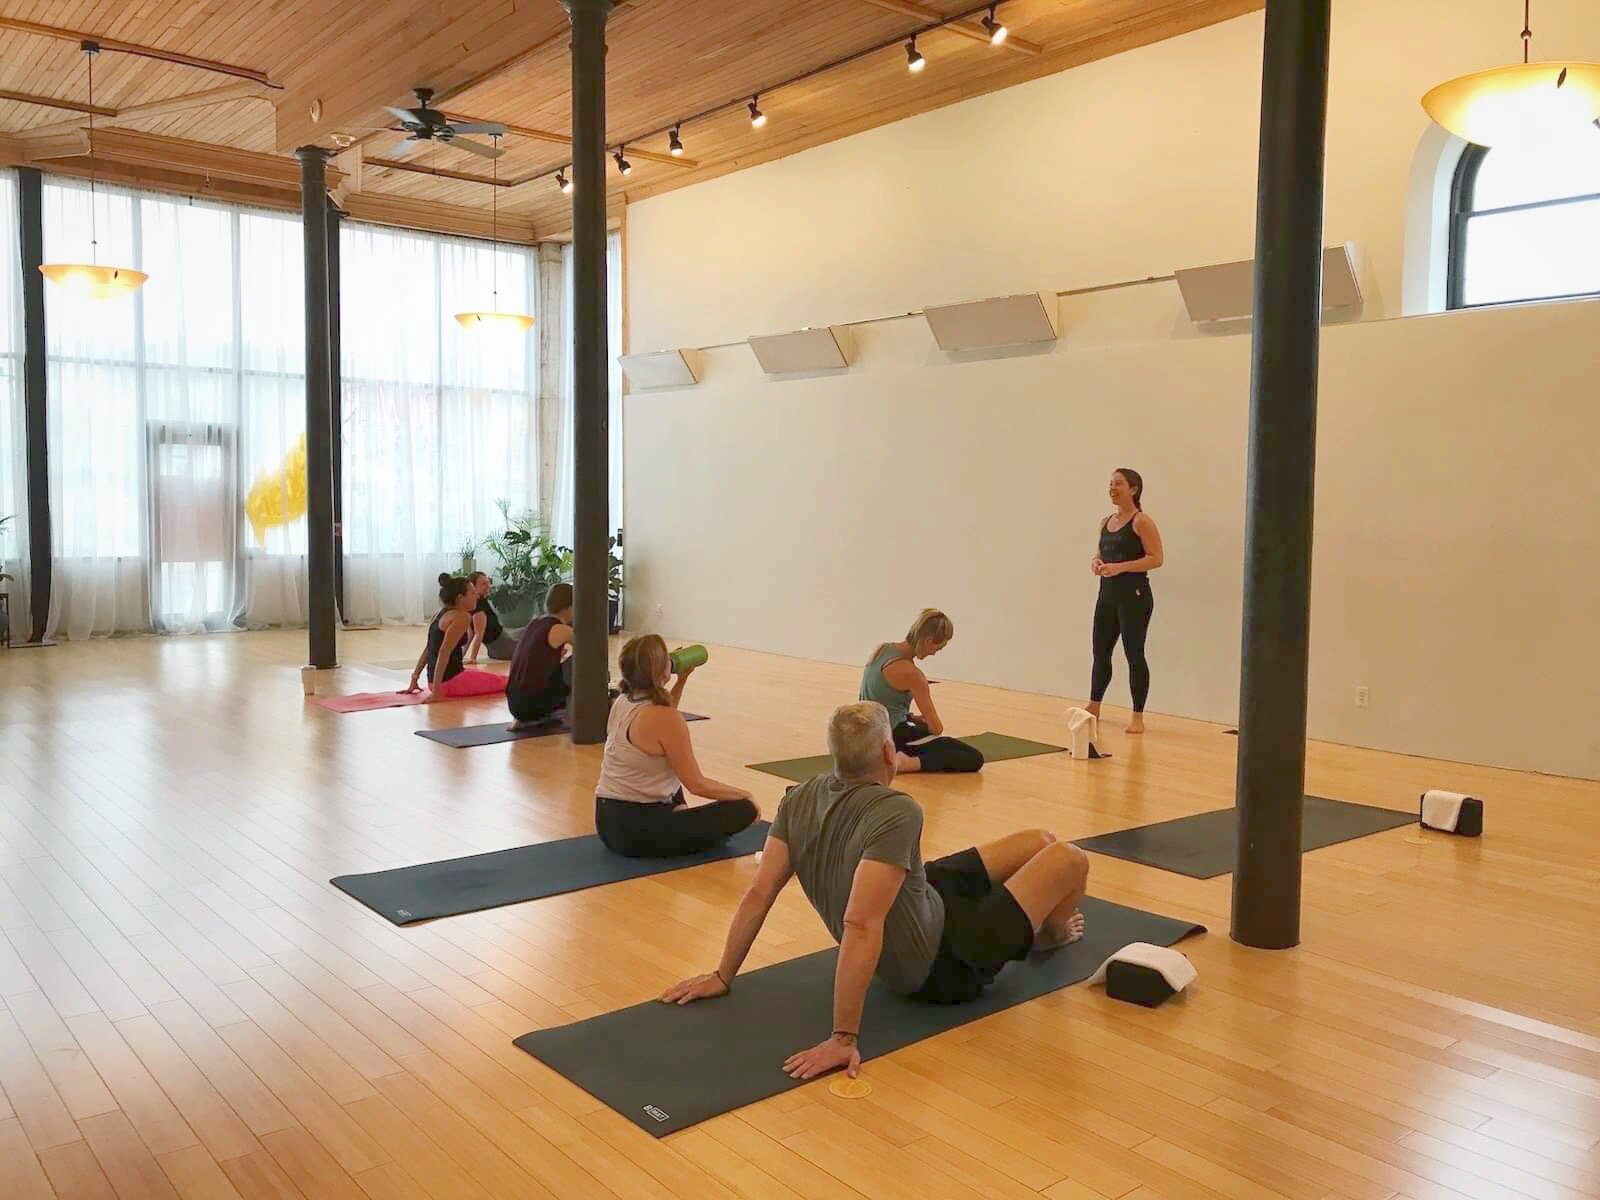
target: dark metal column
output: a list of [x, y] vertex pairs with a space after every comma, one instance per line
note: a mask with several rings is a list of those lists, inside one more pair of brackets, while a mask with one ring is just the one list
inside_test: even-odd
[[1301, 889], [1301, 837], [1308, 681], [1311, 569], [1321, 286], [1325, 140], [1331, 0], [1267, 0], [1258, 176], [1258, 206], [1237, 790], [1238, 844], [1232, 908], [1232, 937], [1247, 946], [1279, 950], [1298, 944]]
[[562, 0], [571, 21], [573, 176], [574, 338], [574, 499], [575, 675], [571, 707], [573, 739], [576, 744], [595, 744], [604, 741], [608, 714], [607, 685], [609, 671], [607, 561], [609, 522], [608, 432], [609, 389], [606, 242], [605, 113], [605, 25], [613, 0]]
[[348, 620], [345, 610], [342, 513], [342, 376], [340, 234], [341, 215], [338, 209], [330, 207], [327, 246], [329, 313], [329, 359], [331, 475], [334, 541], [334, 590], [339, 619]]
[[301, 172], [304, 261], [307, 482], [307, 541], [309, 665], [329, 669], [337, 665], [333, 496], [328, 249], [329, 204], [326, 189], [327, 152], [313, 145], [297, 149]]
[[39, 269], [44, 260], [42, 209], [42, 175], [37, 169], [25, 168], [18, 171], [23, 335], [24, 434], [26, 454], [26, 489], [31, 626], [29, 640], [36, 643], [44, 639], [51, 601], [53, 540], [50, 505], [48, 449], [46, 340], [44, 278]]

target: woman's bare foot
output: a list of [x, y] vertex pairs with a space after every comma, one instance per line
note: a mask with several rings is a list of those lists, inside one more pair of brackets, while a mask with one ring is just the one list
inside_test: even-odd
[[1047, 953], [1082, 939], [1085, 929], [1085, 918], [1081, 912], [1075, 912], [1066, 920], [1064, 928], [1056, 928], [1047, 921], [1035, 937], [1032, 949], [1034, 953]]
[[1135, 712], [1126, 732], [1130, 734], [1141, 734], [1145, 732], [1145, 725], [1143, 715]]
[[898, 774], [917, 773], [921, 771], [921, 761], [916, 757], [897, 750], [896, 755], [896, 770]]

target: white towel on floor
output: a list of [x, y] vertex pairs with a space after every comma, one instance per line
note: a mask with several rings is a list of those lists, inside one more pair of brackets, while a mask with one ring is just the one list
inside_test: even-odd
[[1106, 980], [1110, 964], [1116, 960], [1150, 968], [1159, 972], [1175, 992], [1181, 992], [1197, 978], [1198, 973], [1186, 955], [1174, 949], [1136, 941], [1109, 955], [1090, 979], [1091, 984], [1103, 984]]
[[1456, 830], [1462, 805], [1469, 797], [1463, 794], [1436, 789], [1431, 789], [1422, 796], [1421, 813], [1421, 822], [1423, 826], [1437, 830], [1451, 832]]
[[1098, 756], [1098, 718], [1084, 709], [1075, 707], [1067, 709], [1066, 720], [1069, 737], [1068, 751], [1072, 757], [1081, 759]]

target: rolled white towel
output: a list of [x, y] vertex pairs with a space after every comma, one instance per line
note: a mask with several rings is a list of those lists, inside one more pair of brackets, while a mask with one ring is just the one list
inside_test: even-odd
[[1124, 962], [1149, 968], [1160, 973], [1176, 993], [1182, 991], [1198, 977], [1198, 973], [1186, 955], [1174, 949], [1136, 941], [1109, 955], [1090, 979], [1090, 984], [1104, 984], [1112, 962]]
[[1068, 752], [1073, 758], [1090, 759], [1109, 757], [1098, 749], [1098, 717], [1084, 709], [1075, 707], [1068, 709], [1065, 715], [1069, 738]]

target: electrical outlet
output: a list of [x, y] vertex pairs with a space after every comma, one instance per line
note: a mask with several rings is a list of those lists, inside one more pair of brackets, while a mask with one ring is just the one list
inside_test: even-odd
[[1370, 701], [1370, 694], [1368, 686], [1357, 686], [1356, 691], [1355, 702], [1357, 708], [1368, 708]]

